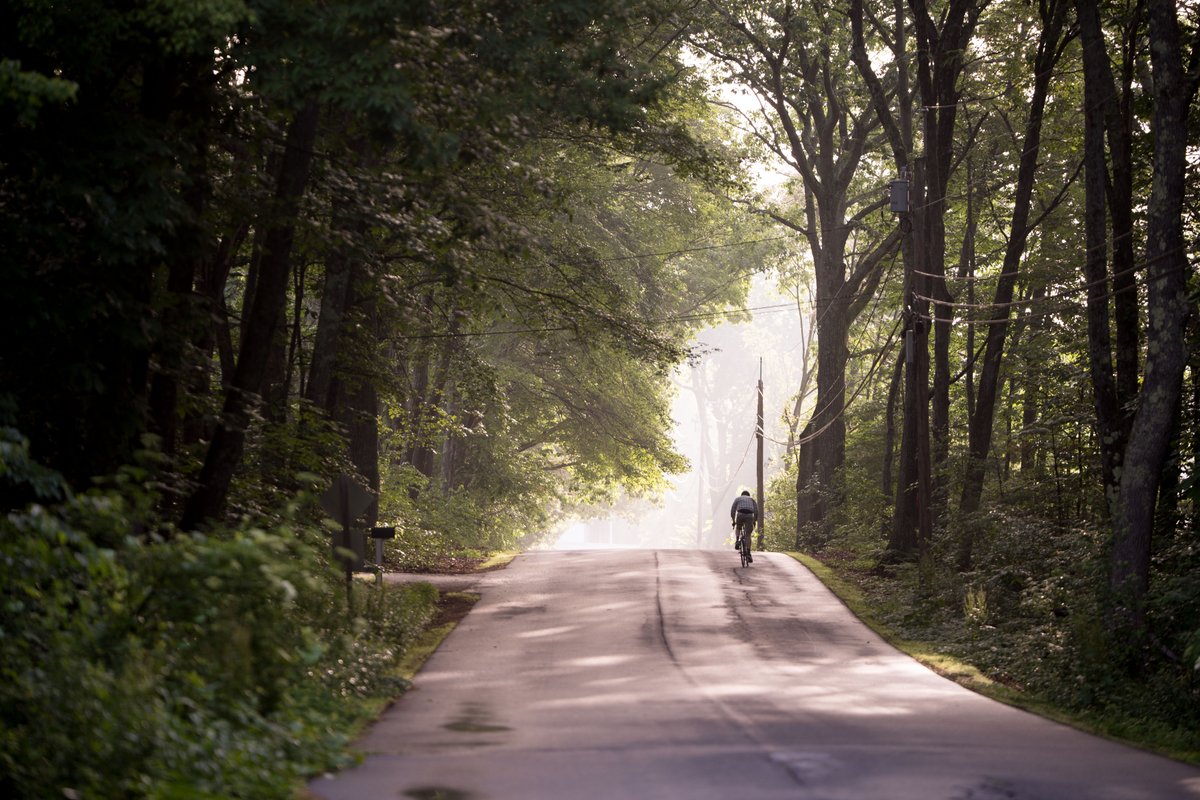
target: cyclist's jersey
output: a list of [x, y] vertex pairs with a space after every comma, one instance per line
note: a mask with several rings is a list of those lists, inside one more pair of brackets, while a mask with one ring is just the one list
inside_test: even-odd
[[731, 509], [731, 518], [736, 518], [739, 514], [739, 512], [752, 514], [757, 519], [757, 505], [753, 498], [746, 495], [739, 495], [733, 502]]

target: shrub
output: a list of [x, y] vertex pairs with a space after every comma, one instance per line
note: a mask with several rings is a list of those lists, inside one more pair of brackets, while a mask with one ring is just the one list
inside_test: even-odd
[[[272, 529], [228, 529], [204, 535], [150, 536], [145, 530], [171, 531], [159, 521], [148, 518], [147, 491], [132, 469], [104, 489], [12, 511], [0, 523], [0, 765], [0, 790], [10, 797], [288, 797], [296, 778], [336, 764], [362, 707], [361, 698], [394, 694], [400, 687], [388, 670], [431, 615], [437, 592], [431, 587], [355, 586], [357, 615], [348, 618], [344, 590], [323, 551], [308, 544], [312, 532], [285, 523]], [[9, 433], [0, 454], [0, 474], [14, 490], [42, 492], [20, 478], [28, 449]]]

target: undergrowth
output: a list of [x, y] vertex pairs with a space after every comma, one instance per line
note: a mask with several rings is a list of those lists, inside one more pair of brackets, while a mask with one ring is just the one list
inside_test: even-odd
[[394, 665], [432, 616], [438, 593], [429, 583], [401, 587], [354, 582], [351, 605], [323, 534], [305, 523], [295, 506], [273, 527], [234, 526], [191, 535], [179, 532], [154, 517], [156, 501], [147, 470], [130, 467], [101, 489], [73, 495], [54, 474], [35, 465], [19, 435], [5, 430], [0, 455], [0, 485], [8, 512], [0, 524], [0, 791], [6, 797], [169, 798], [290, 797], [299, 778], [342, 765], [347, 742], [380, 698], [396, 695], [405, 686]]

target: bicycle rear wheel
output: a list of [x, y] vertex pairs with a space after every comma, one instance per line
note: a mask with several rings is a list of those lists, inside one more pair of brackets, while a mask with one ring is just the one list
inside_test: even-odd
[[742, 567], [746, 567], [751, 563], [749, 533], [743, 530], [739, 537], [740, 544], [739, 551]]

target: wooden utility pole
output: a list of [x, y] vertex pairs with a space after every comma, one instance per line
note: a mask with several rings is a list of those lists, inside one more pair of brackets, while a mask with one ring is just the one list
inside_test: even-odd
[[701, 372], [702, 366], [698, 365], [692, 369], [693, 383], [693, 391], [697, 401], [700, 443], [696, 474], [697, 478], [697, 496], [695, 544], [698, 549], [704, 545], [706, 479], [705, 464], [708, 445], [707, 426], [704, 416], [708, 413], [705, 404], [703, 376]]
[[758, 513], [757, 526], [757, 547], [761, 552], [763, 548], [764, 532], [764, 402], [763, 361], [760, 356], [760, 373], [757, 385], [757, 420], [756, 427], [757, 449], [757, 463], [756, 484]]
[[928, 338], [929, 302], [921, 298], [929, 296], [925, 281], [917, 274], [928, 253], [924, 224], [924, 175], [922, 160], [917, 158], [910, 175], [906, 172], [898, 183], [903, 183], [903, 202], [893, 201], [893, 209], [900, 217], [900, 224], [906, 240], [903, 246], [908, 249], [905, 260], [905, 307], [904, 406], [900, 464], [892, 529], [887, 549], [892, 558], [904, 559], [923, 556], [929, 543], [932, 526], [930, 450], [928, 419], [928, 375], [929, 371]]

